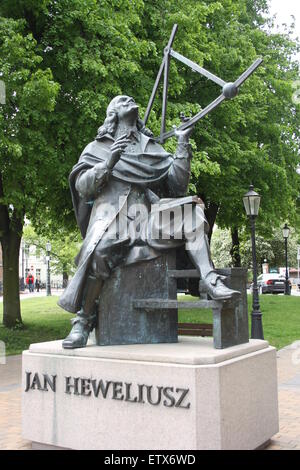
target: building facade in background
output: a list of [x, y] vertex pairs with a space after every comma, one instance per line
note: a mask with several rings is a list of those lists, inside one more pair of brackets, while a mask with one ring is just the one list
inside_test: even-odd
[[[45, 288], [47, 280], [47, 267], [46, 254], [44, 250], [40, 249], [34, 245], [29, 245], [23, 242], [23, 239], [20, 246], [19, 267], [20, 287], [23, 288], [23, 281], [26, 285], [26, 279], [30, 273], [34, 278], [34, 284], [38, 279], [41, 288]], [[53, 272], [53, 268], [51, 271], [51, 258], [50, 260], [50, 282], [52, 288], [62, 288], [63, 284], [63, 278], [62, 274], [57, 274]]]
[[[45, 252], [39, 250], [33, 245], [27, 245], [22, 242], [21, 244], [19, 258], [19, 271], [20, 287], [22, 291], [26, 284], [26, 278], [31, 273], [34, 278], [34, 284], [38, 279], [42, 289], [46, 287], [47, 275], [47, 265]], [[51, 260], [50, 263], [50, 280], [52, 288], [63, 288], [63, 278], [62, 274], [55, 274], [51, 268]], [[3, 261], [1, 243], [0, 246], [0, 295], [3, 295]]]

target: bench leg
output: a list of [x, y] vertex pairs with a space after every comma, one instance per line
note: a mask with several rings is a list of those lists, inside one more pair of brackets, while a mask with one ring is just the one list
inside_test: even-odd
[[240, 301], [231, 301], [219, 302], [219, 306], [213, 308], [213, 327], [214, 347], [217, 349], [221, 349], [248, 342], [248, 337], [245, 337], [243, 329], [240, 328], [243, 313], [242, 311]]

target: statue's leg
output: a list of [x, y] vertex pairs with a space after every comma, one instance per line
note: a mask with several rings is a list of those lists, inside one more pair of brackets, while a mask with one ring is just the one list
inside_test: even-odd
[[[213, 263], [211, 259], [207, 233], [209, 228], [202, 206], [198, 204], [188, 204], [183, 207], [183, 211], [171, 209], [165, 212], [167, 217], [158, 218], [155, 214], [151, 214], [147, 232], [148, 236], [147, 241], [150, 246], [158, 250], [174, 248], [184, 244], [187, 252], [192, 262], [199, 271], [201, 278], [207, 292], [213, 300], [224, 300], [229, 299], [236, 295], [240, 295], [240, 292], [230, 289], [222, 282], [225, 278], [216, 272]], [[173, 223], [170, 223], [170, 213], [174, 212]]]
[[90, 267], [89, 274], [86, 280], [83, 294], [82, 305], [80, 310], [72, 321], [73, 326], [69, 334], [63, 342], [63, 347], [69, 349], [85, 347], [90, 333], [95, 328], [97, 316], [96, 307], [97, 303], [104, 281], [110, 276], [110, 270], [107, 264], [102, 248], [103, 244], [101, 239], [92, 256]]
[[186, 242], [186, 250], [190, 258], [199, 271], [207, 292], [213, 300], [224, 300], [232, 298], [234, 296], [241, 294], [237, 291], [230, 289], [222, 282], [225, 278], [216, 272], [211, 257], [207, 233], [208, 231], [208, 224], [205, 218], [203, 208], [198, 205], [193, 205], [191, 213], [188, 218], [184, 217], [183, 229]]
[[89, 270], [89, 274], [86, 281], [80, 310], [72, 321], [73, 327], [70, 333], [63, 343], [63, 348], [77, 348], [86, 346], [89, 334], [93, 330], [96, 325], [97, 315], [97, 304], [103, 284], [110, 276], [112, 269], [120, 264], [124, 260], [124, 256], [128, 249], [128, 238], [121, 242], [114, 238], [114, 227], [111, 227], [103, 236], [96, 247], [91, 257]]
[[103, 284], [102, 280], [90, 275], [87, 278], [83, 296], [82, 307], [75, 317], [72, 321], [73, 326], [69, 334], [63, 342], [63, 347], [67, 349], [79, 348], [86, 346], [89, 334], [94, 329], [96, 322], [96, 301], [98, 298]]

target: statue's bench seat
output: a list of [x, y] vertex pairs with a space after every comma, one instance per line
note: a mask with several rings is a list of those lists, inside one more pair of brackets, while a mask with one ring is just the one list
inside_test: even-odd
[[[206, 294], [202, 292], [200, 283], [199, 300], [191, 301], [177, 301], [177, 279], [193, 278], [200, 279], [199, 272], [195, 269], [175, 270], [176, 258], [172, 252], [155, 259], [128, 266], [119, 267], [113, 271], [112, 275], [104, 285], [99, 302], [99, 308], [98, 325], [96, 329], [96, 340], [99, 345], [155, 343], [170, 343], [178, 341], [178, 334], [203, 335], [213, 335], [215, 348], [224, 348], [248, 342], [249, 337], [246, 286], [247, 269], [242, 268], [232, 268], [217, 270], [222, 274], [227, 276], [227, 285], [242, 292], [241, 297], [234, 301], [219, 302], [207, 299]], [[213, 315], [213, 326], [194, 324], [178, 324], [178, 309], [212, 309]]]

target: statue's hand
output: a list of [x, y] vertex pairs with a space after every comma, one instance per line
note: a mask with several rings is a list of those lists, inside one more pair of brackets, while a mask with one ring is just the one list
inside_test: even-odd
[[118, 138], [110, 148], [111, 152], [111, 156], [106, 166], [110, 169], [112, 169], [119, 160], [126, 147], [130, 142], [131, 141], [127, 138], [126, 133]]
[[191, 126], [184, 130], [180, 130], [180, 129], [175, 127], [174, 134], [177, 139], [178, 139], [178, 143], [187, 143], [189, 142], [189, 138], [193, 130], [194, 126]]

